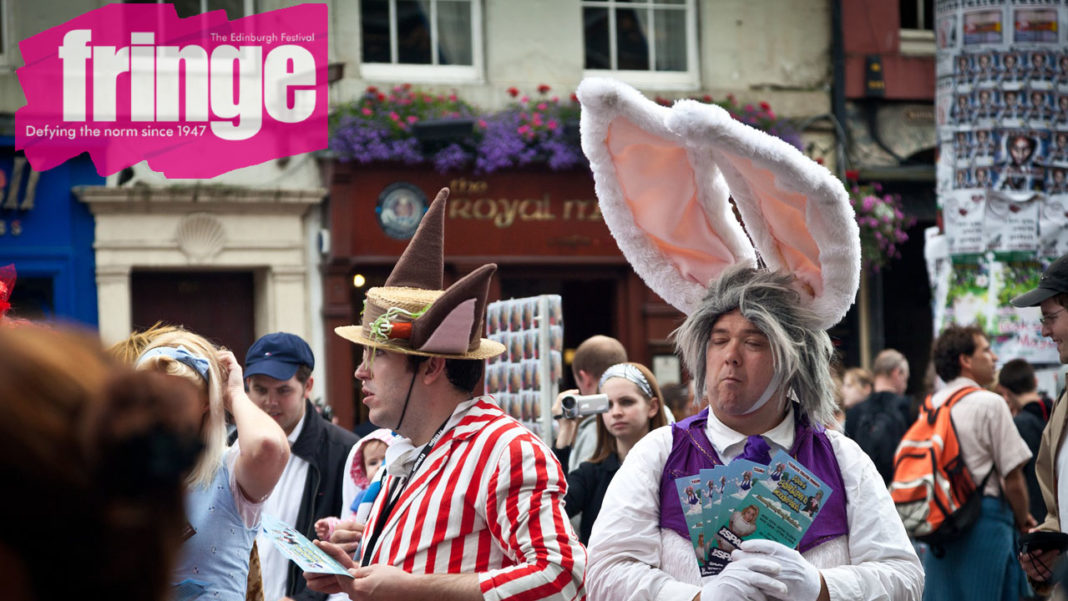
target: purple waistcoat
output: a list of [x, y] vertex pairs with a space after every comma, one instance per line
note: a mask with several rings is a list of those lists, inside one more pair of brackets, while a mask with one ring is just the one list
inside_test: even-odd
[[[812, 427], [795, 405], [795, 442], [789, 454], [834, 490], [797, 547], [802, 553], [820, 544], [848, 533], [845, 486], [833, 447], [823, 427]], [[697, 475], [701, 469], [709, 469], [723, 464], [704, 432], [709, 410], [705, 408], [702, 412], [672, 425], [673, 444], [662, 473], [660, 491], [660, 527], [674, 530], [689, 541], [689, 533], [675, 483], [676, 478]]]

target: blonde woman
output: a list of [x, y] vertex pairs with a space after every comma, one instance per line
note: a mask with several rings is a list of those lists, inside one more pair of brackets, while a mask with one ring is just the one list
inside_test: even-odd
[[[270, 494], [288, 462], [289, 446], [283, 431], [273, 419], [253, 404], [245, 393], [240, 364], [229, 350], [220, 350], [199, 335], [180, 329], [155, 336], [137, 360], [136, 369], [155, 371], [182, 378], [198, 387], [201, 416], [200, 437], [205, 450], [187, 480], [186, 509], [189, 522], [174, 579], [179, 596], [194, 598], [199, 594], [229, 601], [244, 601], [249, 565], [249, 554], [258, 527], [262, 503]], [[225, 414], [232, 413], [239, 432], [237, 444], [227, 448]]]

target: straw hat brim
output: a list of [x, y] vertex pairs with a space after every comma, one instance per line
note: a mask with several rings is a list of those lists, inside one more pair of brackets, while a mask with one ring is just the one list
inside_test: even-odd
[[364, 346], [411, 355], [434, 357], [440, 357], [448, 359], [466, 359], [479, 360], [491, 358], [504, 353], [507, 348], [502, 344], [493, 340], [481, 338], [479, 347], [472, 351], [462, 354], [444, 354], [420, 351], [400, 344], [398, 340], [377, 341], [366, 337], [361, 326], [352, 325], [335, 327], [335, 333], [349, 341]]

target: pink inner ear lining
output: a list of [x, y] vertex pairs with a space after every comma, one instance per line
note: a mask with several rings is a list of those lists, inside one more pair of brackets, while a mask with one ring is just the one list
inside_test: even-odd
[[823, 275], [820, 268], [820, 251], [816, 241], [810, 233], [806, 221], [805, 213], [809, 199], [803, 193], [778, 187], [776, 177], [771, 171], [757, 166], [750, 160], [732, 155], [731, 163], [746, 179], [751, 192], [759, 206], [759, 212], [765, 220], [768, 235], [772, 238], [788, 269], [798, 277], [808, 288], [808, 293], [818, 296], [823, 293]]
[[474, 324], [476, 299], [472, 298], [460, 303], [449, 312], [423, 345], [415, 350], [448, 354], [462, 354], [467, 352], [471, 336], [471, 329]]
[[727, 266], [734, 263], [736, 259], [710, 224], [704, 210], [698, 203], [695, 175], [684, 148], [675, 143], [645, 131], [624, 118], [617, 118], [609, 125], [606, 141], [625, 202], [633, 213], [636, 226], [647, 235], [647, 240], [675, 265], [679, 272], [688, 279], [704, 286]]

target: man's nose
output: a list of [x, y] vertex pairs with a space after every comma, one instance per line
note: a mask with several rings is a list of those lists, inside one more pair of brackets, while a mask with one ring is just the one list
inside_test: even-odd
[[733, 340], [727, 343], [725, 359], [728, 363], [736, 365], [740, 363], [741, 356], [740, 351], [740, 342], [736, 340]]

